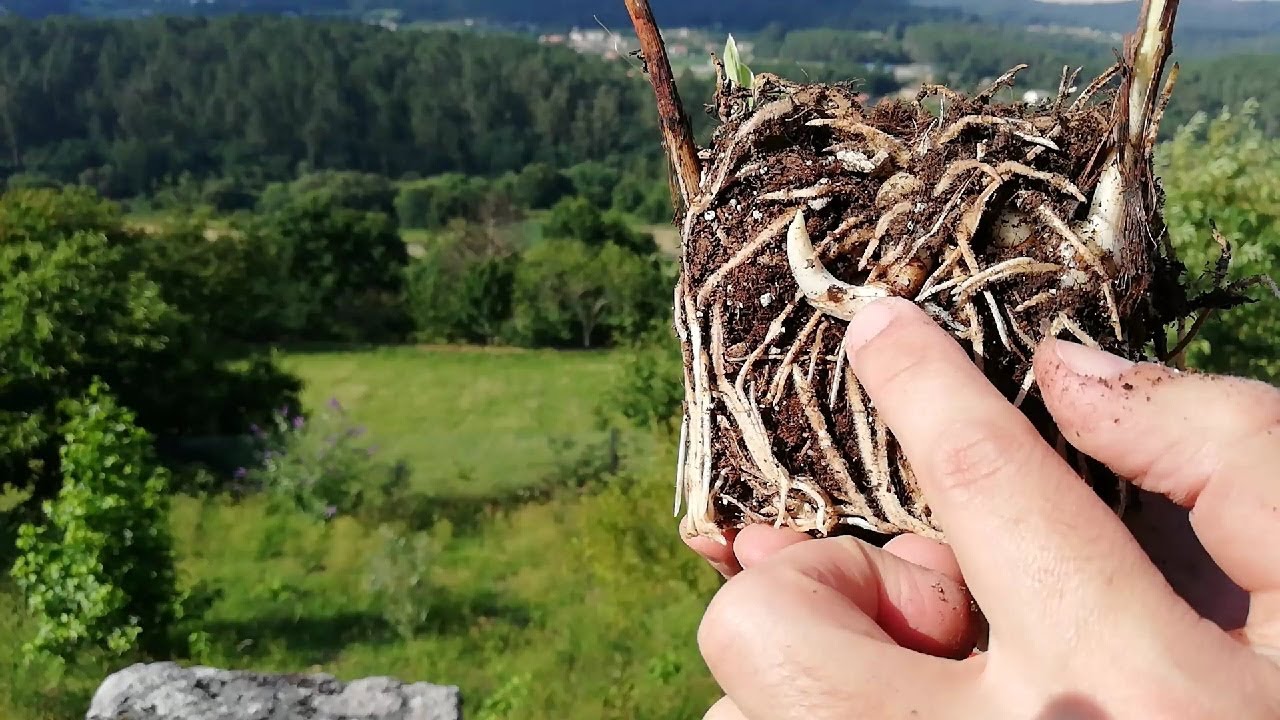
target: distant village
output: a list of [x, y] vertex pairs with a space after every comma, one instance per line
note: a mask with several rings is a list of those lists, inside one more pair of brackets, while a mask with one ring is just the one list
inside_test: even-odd
[[[539, 36], [539, 42], [546, 45], [561, 45], [585, 54], [598, 56], [606, 60], [627, 60], [639, 47], [632, 35], [603, 28], [575, 28], [563, 33], [547, 33]], [[702, 77], [713, 75], [714, 69], [709, 59], [712, 53], [723, 53], [724, 39], [700, 30], [688, 28], [673, 28], [663, 32], [669, 56], [677, 70], [686, 70]], [[882, 69], [889, 71], [901, 86], [896, 95], [905, 99], [914, 98], [923, 84], [937, 81], [934, 68], [925, 63], [885, 64]], [[1021, 99], [1029, 103], [1039, 102], [1049, 96], [1050, 90], [1026, 90]], [[738, 40], [738, 47], [745, 61], [750, 64], [754, 47], [753, 42]], [[1059, 33], [1064, 29], [1055, 27], [1036, 27], [1040, 32]]]

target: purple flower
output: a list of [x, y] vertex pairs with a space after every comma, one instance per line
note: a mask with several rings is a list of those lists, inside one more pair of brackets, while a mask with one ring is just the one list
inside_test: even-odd
[[340, 403], [336, 397], [331, 397], [328, 402], [328, 406], [332, 409], [336, 411], [341, 411], [342, 407]]
[[332, 505], [329, 505], [325, 507], [324, 516], [326, 520], [331, 520], [338, 514], [338, 510], [336, 506]]
[[362, 426], [358, 426], [353, 428], [348, 431], [348, 437], [353, 438], [358, 438], [363, 436], [366, 432], [366, 428]]
[[248, 472], [246, 468], [240, 467], [235, 470], [234, 475], [234, 479], [241, 480], [247, 477]]
[[255, 438], [262, 439], [266, 435], [257, 424], [251, 424], [249, 428], [250, 432]]
[[294, 430], [301, 430], [305, 423], [304, 417], [300, 415], [292, 418], [292, 426]]

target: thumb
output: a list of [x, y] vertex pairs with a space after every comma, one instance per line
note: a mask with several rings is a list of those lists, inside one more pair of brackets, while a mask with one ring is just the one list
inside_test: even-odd
[[1251, 592], [1280, 592], [1280, 564], [1273, 553], [1259, 549], [1280, 547], [1280, 485], [1272, 477], [1280, 461], [1280, 391], [1266, 384], [1243, 379], [1183, 373], [1153, 364], [1139, 364], [1073, 343], [1054, 340], [1045, 342], [1036, 354], [1035, 371], [1047, 407], [1068, 442], [1145, 490], [1161, 494], [1190, 509], [1191, 524], [1206, 550], [1235, 583]]

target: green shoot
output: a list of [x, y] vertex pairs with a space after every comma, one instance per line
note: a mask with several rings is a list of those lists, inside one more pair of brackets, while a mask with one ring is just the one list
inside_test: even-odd
[[747, 89], [752, 89], [754, 84], [754, 73], [742, 62], [734, 36], [730, 34], [724, 51], [724, 63], [726, 75], [731, 85], [735, 85]]

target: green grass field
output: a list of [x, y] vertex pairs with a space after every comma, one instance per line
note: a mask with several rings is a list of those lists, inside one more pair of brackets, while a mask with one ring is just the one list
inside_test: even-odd
[[[208, 634], [195, 656], [179, 662], [273, 671], [324, 671], [346, 678], [381, 674], [462, 686], [469, 720], [621, 720], [673, 720], [699, 717], [718, 695], [696, 651], [696, 623], [719, 578], [680, 544], [670, 512], [672, 450], [652, 441], [638, 441], [622, 471], [591, 491], [568, 491], [544, 501], [438, 521], [432, 527], [397, 529], [397, 537], [430, 539], [428, 553], [409, 557], [422, 571], [426, 590], [411, 609], [426, 609], [426, 621], [412, 637], [399, 635], [390, 619], [397, 604], [370, 591], [365, 582], [384, 544], [376, 529], [343, 516], [330, 523], [270, 509], [258, 498], [245, 501], [177, 499], [172, 522], [185, 579], [220, 593], [196, 628]], [[608, 386], [614, 359], [608, 354], [404, 349], [386, 351], [289, 355], [285, 362], [307, 380], [307, 401], [320, 404], [335, 395], [355, 418], [368, 425], [370, 440], [412, 462], [417, 488], [436, 496], [499, 493], [542, 482], [557, 460], [548, 441], [556, 435], [591, 435], [595, 408]], [[82, 717], [96, 683], [120, 662], [56, 669], [21, 665], [19, 646], [28, 633], [18, 599], [0, 592], [0, 717], [15, 720], [69, 720]]]
[[432, 495], [494, 495], [535, 484], [557, 466], [552, 441], [562, 439], [582, 443], [598, 442], [604, 435], [595, 422], [595, 410], [614, 378], [614, 358], [606, 353], [589, 353], [461, 348], [398, 348], [364, 353], [326, 353], [288, 356], [284, 366], [307, 380], [303, 403], [316, 408], [336, 397], [354, 421], [364, 424], [382, 454], [409, 462], [417, 488]]

